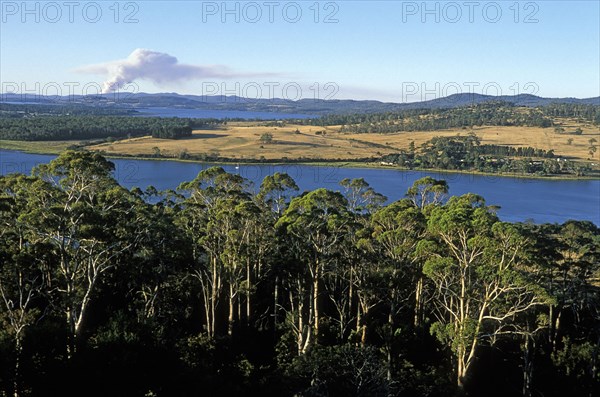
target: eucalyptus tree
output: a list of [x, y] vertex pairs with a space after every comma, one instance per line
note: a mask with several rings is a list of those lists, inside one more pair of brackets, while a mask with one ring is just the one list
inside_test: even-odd
[[375, 211], [384, 204], [387, 199], [384, 195], [378, 193], [362, 178], [357, 178], [353, 179], [345, 178], [338, 183], [344, 188], [343, 192], [348, 202], [348, 206], [351, 211], [359, 213], [367, 213]]
[[353, 220], [343, 243], [339, 245], [340, 254], [337, 258], [336, 264], [329, 273], [330, 277], [326, 278], [326, 284], [330, 299], [338, 314], [336, 321], [339, 326], [339, 339], [344, 341], [348, 329], [355, 323], [354, 333], [359, 337], [362, 344], [366, 343], [366, 325], [364, 321], [366, 312], [371, 307], [365, 294], [363, 282], [365, 276], [377, 261], [372, 258], [372, 253], [367, 253], [364, 248], [366, 235], [372, 213], [380, 209], [388, 198], [377, 192], [362, 178], [351, 179], [345, 178], [338, 183], [343, 187], [342, 192], [348, 201], [348, 208], [353, 216]]
[[[258, 264], [256, 268], [259, 274], [264, 268], [263, 263], [273, 259], [277, 254], [278, 249], [280, 245], [276, 235], [274, 225], [287, 207], [294, 195], [298, 192], [299, 188], [294, 180], [289, 174], [276, 172], [272, 175], [268, 175], [263, 179], [258, 192], [255, 198], [262, 209], [260, 219], [255, 225], [261, 229], [252, 234], [255, 239], [256, 246], [258, 250], [255, 254]], [[273, 320], [275, 327], [279, 322], [280, 295], [280, 289], [281, 279], [280, 275], [281, 265], [276, 269], [271, 267], [271, 270], [278, 270], [273, 273]]]
[[534, 368], [538, 354], [544, 352], [547, 346], [552, 345], [551, 328], [550, 315], [547, 313], [552, 313], [552, 309], [556, 304], [556, 297], [552, 297], [552, 285], [554, 281], [557, 264], [561, 260], [560, 250], [561, 245], [556, 237], [559, 226], [555, 224], [544, 224], [538, 225], [530, 223], [515, 224], [521, 234], [530, 241], [529, 270], [530, 277], [535, 279], [538, 284], [544, 288], [549, 297], [545, 304], [525, 313], [520, 314], [514, 321], [515, 330], [514, 335], [515, 339], [521, 341], [522, 359], [522, 371], [523, 377], [522, 396], [527, 397], [531, 396], [534, 390]]
[[[420, 210], [409, 200], [403, 199], [380, 209], [372, 215], [371, 224], [373, 243], [376, 250], [380, 252], [384, 266], [378, 270], [385, 275], [387, 281], [386, 294], [382, 299], [387, 305], [387, 325], [382, 329], [387, 354], [388, 368], [388, 378], [391, 379], [391, 372], [394, 365], [394, 340], [398, 330], [398, 317], [403, 312], [406, 319], [411, 318], [420, 322], [422, 305], [422, 289], [421, 270], [422, 264], [416, 254], [416, 246], [425, 233], [425, 218]], [[362, 298], [361, 302], [369, 300]], [[412, 316], [406, 316], [412, 312]], [[365, 304], [365, 309], [369, 308]]]
[[274, 227], [274, 222], [271, 217], [261, 206], [253, 205], [246, 205], [247, 215], [244, 219], [244, 228], [247, 228], [244, 257], [246, 262], [246, 277], [243, 283], [243, 289], [246, 301], [246, 308], [245, 321], [247, 326], [255, 325], [261, 321], [260, 329], [265, 327], [261, 324], [269, 318], [257, 312], [258, 299], [270, 299], [274, 304], [272, 310], [268, 310], [266, 314], [276, 320], [276, 301], [274, 293], [277, 284], [274, 278], [273, 269], [279, 249]]
[[[429, 214], [432, 209], [443, 204], [448, 195], [449, 187], [445, 180], [437, 180], [431, 177], [427, 176], [415, 181], [411, 187], [407, 190], [406, 197], [410, 199], [415, 206], [426, 216]], [[423, 296], [424, 292], [424, 279], [422, 271], [423, 262], [421, 256], [421, 261], [417, 270], [413, 273], [416, 278], [414, 297], [415, 304], [414, 311], [414, 326], [417, 327], [421, 325], [423, 320], [424, 300]], [[425, 234], [420, 234], [419, 239], [423, 238]]]
[[200, 172], [194, 180], [182, 183], [177, 189], [185, 198], [181, 204], [181, 208], [176, 219], [177, 224], [183, 229], [190, 240], [190, 244], [192, 248], [192, 258], [194, 262], [192, 274], [200, 283], [205, 320], [203, 325], [209, 337], [213, 337], [215, 333], [216, 311], [220, 298], [222, 287], [222, 270], [218, 263], [219, 249], [218, 245], [219, 241], [212, 241], [207, 238], [207, 230], [209, 219], [209, 212], [216, 206], [218, 193], [216, 179], [226, 172], [221, 167], [213, 167]]
[[[343, 343], [350, 336], [358, 314], [354, 308], [357, 304], [356, 300], [356, 285], [357, 269], [362, 263], [361, 252], [357, 249], [356, 244], [359, 237], [357, 233], [359, 224], [353, 220], [348, 224], [345, 238], [338, 243], [334, 252], [323, 269], [322, 280], [323, 278], [324, 293], [329, 299], [329, 305], [335, 309], [335, 314], [330, 315], [329, 320], [336, 325], [338, 340]], [[352, 218], [357, 215], [351, 214]]]
[[46, 289], [46, 279], [47, 267], [46, 254], [43, 246], [23, 216], [30, 210], [30, 206], [35, 202], [34, 196], [36, 191], [36, 186], [45, 184], [36, 178], [18, 174], [0, 177], [0, 317], [13, 341], [15, 354], [13, 380], [13, 395], [17, 397], [21, 394], [20, 371], [23, 347], [23, 341], [26, 331], [43, 316], [47, 308], [42, 302]]
[[561, 337], [562, 320], [566, 311], [574, 314], [575, 323], [580, 322], [585, 312], [591, 313], [600, 311], [600, 298], [598, 298], [598, 287], [595, 282], [600, 275], [600, 229], [590, 222], [569, 221], [561, 225], [555, 236], [559, 257], [552, 267], [549, 280], [550, 284], [548, 288], [555, 299], [549, 310], [550, 332], [550, 339], [554, 350]]
[[130, 227], [130, 234], [136, 236], [137, 243], [135, 249], [129, 251], [125, 260], [136, 265], [123, 268], [119, 273], [112, 273], [116, 283], [123, 285], [123, 294], [129, 298], [138, 314], [137, 322], [155, 325], [152, 330], [158, 333], [166, 330], [171, 323], [179, 322], [180, 327], [181, 319], [186, 317], [187, 306], [171, 304], [173, 294], [183, 299], [189, 292], [190, 288], [181, 287], [187, 282], [186, 277], [192, 262], [191, 257], [191, 247], [181, 227], [175, 222], [180, 204], [183, 198], [171, 191], [159, 191], [150, 185], [144, 192], [137, 188], [132, 189], [132, 193], [138, 196], [139, 200], [135, 213], [135, 218]]
[[61, 298], [61, 304], [65, 314], [69, 338], [67, 345], [67, 354], [70, 358], [75, 351], [78, 337], [80, 336], [90, 303], [103, 276], [117, 265], [120, 256], [134, 245], [129, 227], [138, 200], [118, 184], [111, 174], [115, 166], [97, 153], [66, 151], [48, 164], [39, 165], [31, 172], [47, 183], [45, 190], [39, 192], [39, 197], [34, 209], [28, 214], [27, 221], [36, 228], [39, 236], [52, 247], [53, 253], [58, 259], [58, 265], [53, 273], [51, 282]]
[[210, 337], [214, 337], [216, 332], [217, 312], [223, 289], [227, 285], [228, 311], [228, 334], [232, 334], [235, 314], [235, 304], [239, 294], [243, 275], [242, 256], [244, 252], [244, 243], [247, 242], [250, 231], [249, 224], [243, 220], [254, 215], [255, 208], [248, 190], [249, 182], [241, 176], [227, 173], [220, 167], [212, 167], [200, 172], [194, 180], [181, 184], [178, 189], [186, 195], [179, 221], [192, 239], [194, 247], [194, 257], [197, 263], [193, 275], [200, 283], [204, 308], [206, 330]]
[[422, 298], [423, 292], [422, 263], [416, 253], [417, 245], [425, 235], [426, 230], [426, 220], [420, 209], [415, 206], [410, 200], [404, 199], [386, 206], [374, 214], [371, 219], [374, 239], [381, 249], [389, 265], [390, 283], [389, 289], [390, 293], [389, 300], [390, 307], [389, 316], [389, 323], [393, 331], [394, 325], [394, 320], [403, 306], [402, 302], [408, 302], [411, 295], [414, 303], [410, 305], [415, 326], [420, 325], [422, 316], [423, 305]]
[[[250, 199], [237, 203], [225, 202], [225, 207], [217, 214], [216, 219], [226, 236], [223, 249], [220, 258], [225, 268], [229, 290], [229, 301], [228, 334], [232, 335], [235, 322], [241, 320], [241, 294], [245, 292], [246, 304], [246, 322], [250, 322], [251, 312], [251, 297], [254, 268], [256, 264], [255, 259], [259, 249], [254, 243], [261, 241], [255, 238], [255, 233], [261, 230], [256, 228], [260, 213], [260, 209]], [[263, 263], [259, 257], [258, 264]], [[237, 303], [237, 315], [235, 307]]]
[[432, 327], [432, 332], [452, 349], [456, 365], [457, 385], [462, 388], [474, 363], [479, 345], [485, 340], [493, 342], [497, 336], [513, 332], [515, 328], [512, 322], [517, 316], [543, 303], [546, 298], [541, 288], [527, 278], [526, 258], [529, 243], [512, 224], [500, 222], [492, 209], [488, 207], [480, 196], [469, 194], [459, 197], [452, 197], [445, 206], [433, 208], [428, 223], [428, 230], [439, 246], [437, 252], [429, 250], [429, 258], [424, 267], [424, 273], [433, 281], [437, 321]]
[[[302, 265], [300, 272], [295, 280], [288, 280], [290, 291], [293, 287], [296, 292], [296, 296], [290, 295], [291, 303], [296, 302], [293, 314], [299, 354], [304, 353], [313, 344], [318, 342], [321, 311], [320, 313], [321, 287], [325, 271], [337, 249], [337, 247], [347, 235], [348, 226], [352, 219], [347, 207], [347, 201], [340, 193], [321, 188], [299, 197], [294, 198], [275, 226], [281, 230], [288, 236], [294, 249], [296, 258]], [[305, 309], [305, 300], [309, 296], [308, 314]]]
[[544, 281], [544, 285], [552, 298], [547, 305], [548, 326], [546, 352], [550, 354], [557, 369], [564, 376], [563, 380], [572, 382], [573, 393], [592, 395], [598, 391], [598, 368], [600, 345], [600, 290], [598, 282], [600, 278], [600, 228], [588, 221], [568, 221], [561, 225], [555, 225], [546, 238], [552, 241], [558, 257], [547, 266]]
[[384, 255], [373, 237], [373, 231], [372, 224], [366, 224], [363, 228], [356, 231], [356, 249], [360, 259], [355, 267], [351, 282], [356, 298], [355, 334], [360, 342], [361, 346], [366, 346], [368, 341], [368, 335], [369, 329], [376, 326], [375, 316], [371, 315], [373, 309], [379, 306], [389, 303], [390, 292], [389, 263], [384, 259]]
[[428, 176], [419, 179], [413, 183], [413, 184], [408, 190], [406, 195], [414, 204], [414, 205], [423, 210], [430, 205], [437, 205], [442, 204], [448, 194], [449, 188], [447, 182], [444, 180], [437, 180]]
[[294, 194], [298, 192], [299, 188], [293, 178], [286, 173], [281, 173], [277, 172], [272, 175], [269, 175], [264, 178], [260, 186], [260, 189], [257, 195], [258, 200], [270, 208], [273, 213], [277, 216], [280, 216], [283, 212]]

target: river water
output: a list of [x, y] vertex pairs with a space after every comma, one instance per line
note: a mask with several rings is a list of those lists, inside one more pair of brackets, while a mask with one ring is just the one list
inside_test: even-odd
[[[393, 169], [376, 169], [344, 168], [332, 166], [284, 165], [249, 165], [241, 164], [237, 169], [235, 165], [222, 165], [226, 171], [239, 174], [251, 180], [257, 187], [265, 176], [278, 172], [286, 172], [294, 178], [302, 191], [322, 187], [333, 190], [340, 190], [339, 181], [345, 178], [363, 178], [378, 192], [388, 197], [389, 202], [402, 198], [408, 188], [416, 180], [427, 175], [448, 181], [451, 195], [459, 195], [471, 192], [483, 196], [488, 204], [501, 206], [498, 214], [502, 220], [514, 222], [523, 221], [561, 223], [570, 219], [589, 220], [600, 226], [600, 180], [547, 180], [451, 173], [404, 171]], [[170, 161], [114, 159], [116, 167], [115, 176], [120, 183], [129, 188], [136, 186], [143, 189], [150, 185], [160, 189], [174, 189], [182, 182], [191, 180], [202, 170], [213, 164]], [[28, 174], [34, 165], [51, 161], [55, 156], [0, 150], [0, 174], [19, 172]]]

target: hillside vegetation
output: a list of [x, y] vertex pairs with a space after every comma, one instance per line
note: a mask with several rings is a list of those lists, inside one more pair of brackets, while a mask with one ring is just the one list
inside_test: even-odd
[[[534, 108], [517, 107], [504, 102], [492, 102], [477, 105], [448, 109], [418, 109], [376, 114], [330, 115], [308, 120], [254, 121], [143, 118], [126, 116], [63, 115], [49, 114], [40, 115], [28, 113], [29, 109], [5, 113], [0, 119], [0, 138], [15, 140], [72, 141], [72, 147], [85, 148], [111, 155], [153, 157], [219, 161], [346, 161], [394, 165], [410, 168], [435, 168], [492, 172], [522, 172], [526, 174], [553, 174], [594, 175], [598, 167], [598, 142], [600, 138], [600, 106], [573, 104], [557, 104]], [[468, 154], [458, 155], [454, 149], [439, 147], [440, 142], [450, 144], [475, 136], [478, 142]], [[433, 146], [438, 148], [436, 153], [430, 152]], [[1, 147], [16, 147], [12, 144]], [[514, 163], [515, 158], [523, 163]], [[537, 164], [544, 159], [546, 164]]]
[[549, 397], [597, 395], [599, 391], [600, 229], [590, 222], [572, 220], [561, 225], [500, 222], [496, 207], [474, 193], [448, 198], [448, 183], [428, 177], [416, 181], [401, 200], [383, 206], [385, 199], [362, 179], [342, 180], [339, 192], [322, 188], [300, 194], [297, 184], [288, 174], [267, 175], [260, 186], [218, 167], [207, 168], [174, 191], [159, 192], [155, 188], [126, 190], [111, 176], [115, 166], [97, 153], [68, 150], [50, 163], [37, 166], [30, 176], [15, 174], [0, 178], [0, 394], [26, 396], [103, 396], [196, 396], [209, 389], [212, 395], [334, 396], [415, 397], [541, 395]]

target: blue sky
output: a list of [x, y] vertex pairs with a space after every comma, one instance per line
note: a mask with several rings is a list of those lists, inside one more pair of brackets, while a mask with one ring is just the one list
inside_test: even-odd
[[[0, 4], [0, 79], [3, 92], [68, 93], [71, 85], [78, 94], [85, 85], [90, 93], [111, 78], [110, 70], [98, 70], [109, 61], [124, 60], [136, 49], [146, 49], [176, 57], [179, 63], [196, 69], [180, 78], [156, 77], [162, 70], [137, 76], [134, 71], [123, 77], [132, 80], [131, 84], [118, 88], [125, 91], [158, 92], [177, 92], [187, 94], [234, 94], [261, 97], [360, 99], [407, 102], [436, 98], [457, 92], [500, 94], [530, 93], [550, 97], [591, 97], [600, 95], [600, 9], [598, 1], [468, 2], [345, 1], [327, 2], [306, 1], [206, 2], [199, 1], [75, 2], [27, 2], [2, 0]], [[225, 71], [205, 76], [202, 71], [210, 67]]]

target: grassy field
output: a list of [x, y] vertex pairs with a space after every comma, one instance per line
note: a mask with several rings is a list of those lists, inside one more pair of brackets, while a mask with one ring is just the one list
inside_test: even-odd
[[[590, 161], [598, 165], [600, 152], [596, 152], [594, 159], [590, 159], [589, 150], [589, 140], [595, 138], [600, 145], [600, 132], [596, 126], [580, 124], [572, 120], [562, 119], [562, 127], [567, 131], [572, 131], [579, 127], [585, 132], [581, 135], [559, 134], [552, 128], [524, 127], [494, 127], [484, 126], [471, 129], [456, 129], [427, 132], [406, 132], [390, 134], [345, 134], [339, 132], [340, 126], [323, 127], [295, 125], [269, 126], [264, 122], [233, 122], [219, 129], [201, 130], [194, 131], [192, 137], [178, 140], [156, 139], [149, 136], [86, 146], [91, 150], [100, 150], [109, 155], [152, 156], [159, 150], [163, 157], [180, 157], [184, 152], [193, 155], [209, 155], [236, 160], [302, 160], [306, 162], [314, 161], [353, 160], [364, 158], [375, 158], [407, 148], [412, 141], [417, 147], [436, 136], [446, 136], [465, 135], [472, 131], [481, 138], [482, 144], [508, 145], [513, 147], [526, 146], [547, 150], [554, 149], [555, 154], [581, 161]], [[0, 149], [19, 150], [34, 153], [59, 153], [70, 146], [85, 143], [80, 141], [56, 141], [34, 142], [0, 140]], [[272, 134], [273, 142], [269, 144], [260, 142], [260, 136], [265, 133]]]
[[[339, 126], [325, 127], [290, 125], [275, 127], [258, 122], [239, 122], [229, 124], [221, 129], [195, 130], [191, 138], [176, 140], [157, 139], [150, 137], [144, 137], [90, 146], [90, 150], [101, 150], [112, 155], [135, 155], [146, 156], [155, 154], [158, 148], [163, 156], [177, 157], [186, 152], [190, 154], [210, 154], [233, 159], [258, 160], [262, 158], [269, 160], [293, 159], [318, 160], [350, 160], [368, 157], [377, 157], [403, 149], [407, 149], [412, 140], [418, 146], [436, 136], [466, 135], [472, 129], [456, 129], [428, 132], [407, 132], [391, 134], [344, 134], [339, 132]], [[526, 146], [547, 150], [554, 149], [555, 154], [578, 160], [589, 161], [589, 139], [594, 138], [600, 142], [600, 134], [597, 128], [590, 125], [581, 125], [564, 119], [563, 126], [568, 132], [580, 126], [585, 132], [581, 135], [558, 134], [551, 128], [523, 127], [476, 127], [472, 130], [481, 138], [482, 144], [492, 144], [507, 145], [515, 147]], [[261, 135], [268, 132], [273, 135], [273, 142], [268, 144], [260, 142]], [[599, 153], [597, 151], [593, 160], [597, 162]], [[574, 140], [569, 144], [569, 138]]]
[[0, 149], [23, 151], [28, 153], [49, 154], [58, 154], [73, 145], [78, 145], [82, 143], [81, 141], [22, 141], [0, 140]]

